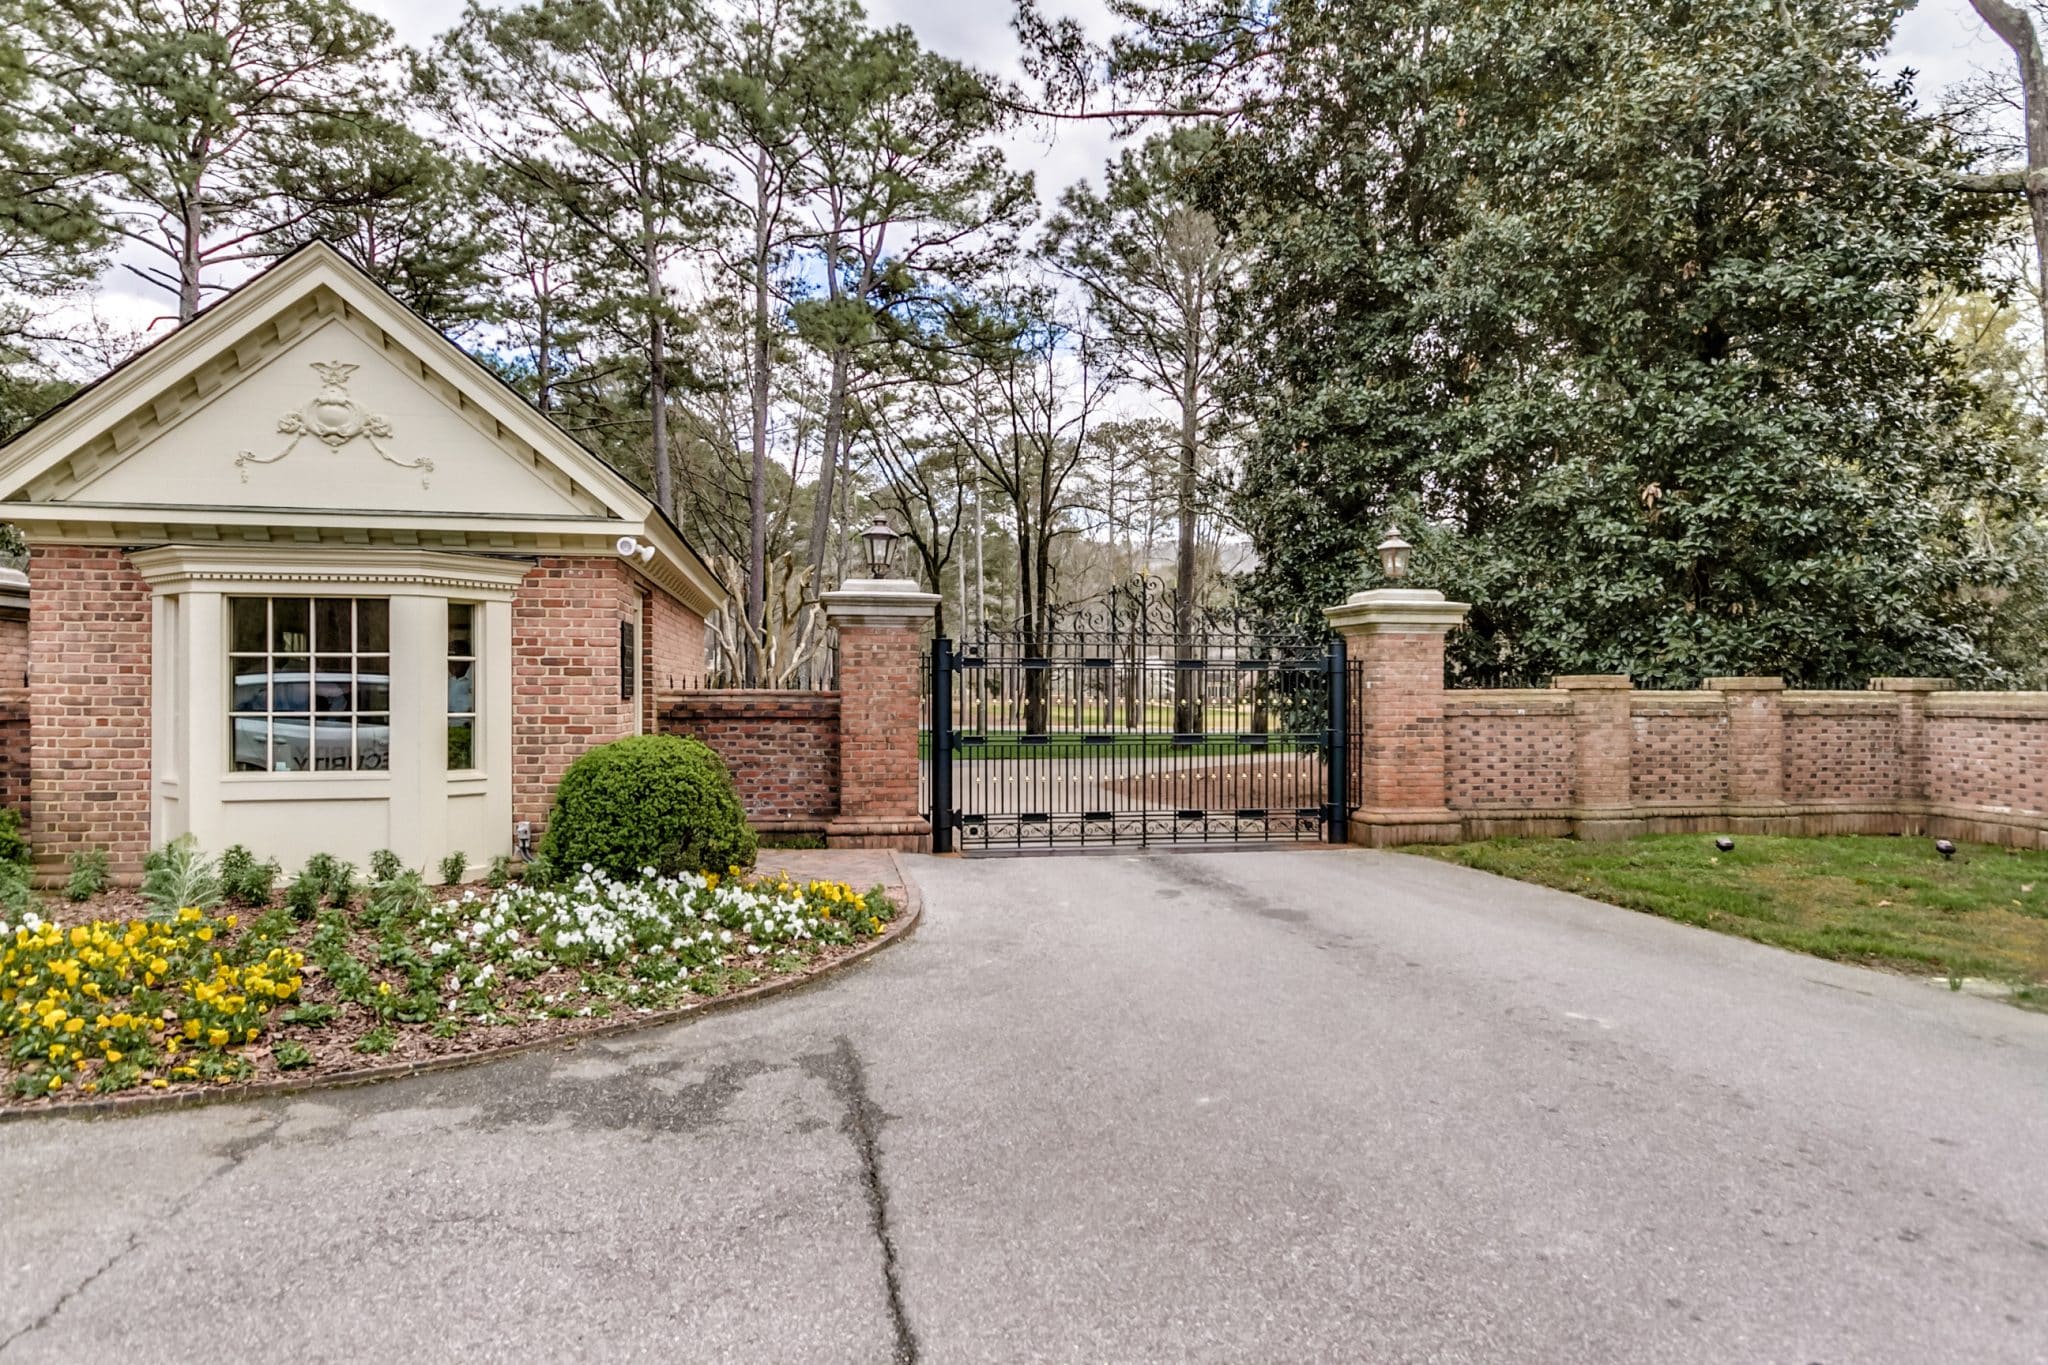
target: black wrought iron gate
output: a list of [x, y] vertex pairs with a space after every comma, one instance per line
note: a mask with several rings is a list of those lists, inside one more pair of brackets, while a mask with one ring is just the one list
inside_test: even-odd
[[1342, 841], [1349, 813], [1347, 671], [1340, 641], [1278, 643], [1234, 637], [1164, 640], [1079, 634], [1038, 640], [1016, 636], [959, 645], [942, 637], [933, 644], [928, 675], [927, 786], [935, 852], [1225, 842]]

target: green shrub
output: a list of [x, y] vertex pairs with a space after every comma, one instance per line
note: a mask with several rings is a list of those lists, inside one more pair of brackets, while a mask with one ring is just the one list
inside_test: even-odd
[[369, 863], [369, 878], [374, 883], [390, 881], [399, 875], [403, 868], [403, 862], [393, 850], [386, 848], [373, 851]]
[[0, 862], [28, 870], [32, 863], [31, 849], [21, 827], [22, 822], [20, 813], [12, 809], [0, 809]]
[[366, 908], [372, 921], [382, 924], [412, 919], [433, 903], [433, 897], [421, 873], [406, 868], [390, 878], [373, 882], [367, 895]]
[[40, 911], [41, 904], [30, 883], [28, 870], [23, 865], [0, 860], [0, 912], [10, 921], [21, 921], [29, 911]]
[[297, 874], [286, 888], [285, 903], [293, 918], [302, 922], [312, 921], [318, 911], [325, 884], [308, 869]]
[[486, 878], [487, 885], [493, 889], [502, 889], [508, 885], [512, 879], [512, 865], [510, 856], [501, 854], [494, 857], [490, 864]]
[[276, 879], [282, 870], [274, 859], [259, 862], [245, 846], [237, 844], [229, 847], [220, 858], [219, 873], [223, 894], [227, 900], [249, 907], [268, 906]]
[[195, 907], [203, 911], [213, 910], [221, 900], [221, 885], [213, 863], [201, 853], [194, 838], [187, 833], [146, 857], [141, 895], [155, 917], [169, 920], [182, 908]]
[[82, 902], [105, 890], [109, 880], [108, 854], [104, 848], [95, 848], [72, 853], [68, 859], [71, 871], [66, 887], [67, 898], [74, 902]]
[[449, 854], [441, 860], [439, 867], [442, 883], [446, 885], [455, 885], [461, 883], [467, 871], [468, 862], [466, 853], [458, 851]]
[[356, 894], [355, 869], [353, 864], [321, 852], [310, 857], [301, 876], [311, 880], [317, 889], [317, 895], [336, 908], [348, 908]]
[[571, 876], [586, 863], [619, 878], [636, 876], [644, 866], [663, 874], [724, 869], [754, 863], [757, 839], [746, 823], [730, 777], [718, 756], [700, 741], [670, 736], [637, 736], [592, 748], [572, 763], [559, 784], [540, 852], [559, 874]]

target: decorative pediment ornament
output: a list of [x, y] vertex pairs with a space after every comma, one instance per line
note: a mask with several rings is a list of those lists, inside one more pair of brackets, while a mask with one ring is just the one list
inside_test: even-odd
[[276, 430], [293, 438], [273, 456], [258, 456], [246, 449], [238, 452], [235, 463], [245, 484], [248, 480], [248, 466], [274, 464], [289, 456], [305, 438], [312, 437], [335, 449], [361, 438], [385, 461], [399, 468], [421, 471], [421, 488], [427, 488], [434, 465], [430, 459], [400, 460], [381, 444], [394, 433], [387, 417], [365, 411], [346, 390], [349, 378], [359, 367], [355, 364], [336, 361], [310, 365], [321, 378], [321, 390], [300, 408], [286, 413], [278, 421]]

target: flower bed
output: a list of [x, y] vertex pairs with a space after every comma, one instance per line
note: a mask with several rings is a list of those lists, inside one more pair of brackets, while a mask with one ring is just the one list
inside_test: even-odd
[[302, 920], [280, 905], [237, 916], [188, 907], [165, 919], [0, 922], [0, 1039], [9, 1105], [122, 1091], [220, 1085], [291, 1072], [340, 1073], [389, 1061], [492, 1048], [727, 992], [775, 975], [806, 971], [883, 930], [896, 910], [879, 888], [862, 894], [842, 883], [708, 874], [617, 880], [587, 869], [572, 882], [550, 890], [520, 886], [434, 898], [416, 882], [375, 884], [361, 908], [321, 908]]

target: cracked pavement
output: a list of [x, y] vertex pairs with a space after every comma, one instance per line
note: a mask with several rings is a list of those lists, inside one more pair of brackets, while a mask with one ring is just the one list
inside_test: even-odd
[[198, 1360], [251, 1348], [292, 1360], [1108, 1361], [1112, 1360], [2043, 1361], [2048, 1344], [2048, 1018], [1399, 855], [1336, 850], [907, 863], [925, 891], [925, 923], [908, 941], [810, 989], [674, 1026], [386, 1085], [135, 1117], [0, 1124], [0, 1362]]

